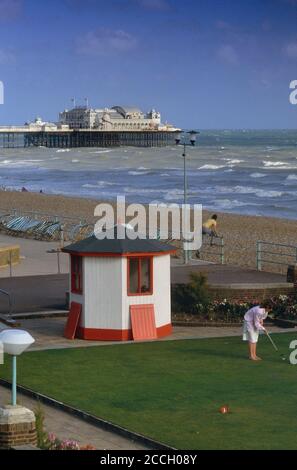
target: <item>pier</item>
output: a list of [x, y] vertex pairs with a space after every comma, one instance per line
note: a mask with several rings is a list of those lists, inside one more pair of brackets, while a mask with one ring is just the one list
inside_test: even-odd
[[175, 136], [174, 132], [153, 130], [143, 131], [107, 131], [89, 130], [83, 129], [79, 130], [73, 129], [66, 130], [62, 129], [53, 130], [36, 130], [25, 127], [14, 127], [0, 127], [0, 148], [16, 148], [37, 147], [42, 146], [52, 148], [66, 148], [89, 147], [116, 147], [125, 146], [148, 147], [161, 147], [175, 144]]

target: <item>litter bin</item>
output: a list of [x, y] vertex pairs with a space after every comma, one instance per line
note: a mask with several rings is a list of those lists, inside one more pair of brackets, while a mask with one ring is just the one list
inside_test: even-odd
[[294, 283], [294, 285], [297, 281], [297, 264], [293, 265], [289, 265], [287, 271], [287, 282], [290, 283]]

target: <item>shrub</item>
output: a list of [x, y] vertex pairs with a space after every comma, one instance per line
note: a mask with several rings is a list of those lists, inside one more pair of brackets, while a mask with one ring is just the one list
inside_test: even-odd
[[184, 284], [175, 285], [172, 290], [172, 302], [173, 310], [177, 312], [186, 312], [190, 313], [195, 314], [206, 311], [210, 303], [210, 294], [208, 289], [207, 280], [205, 276], [201, 274], [191, 273], [190, 278], [190, 283]]
[[253, 306], [251, 303], [243, 302], [231, 302], [226, 300], [219, 302], [215, 301], [211, 304], [207, 314], [207, 319], [211, 321], [216, 320], [214, 321], [232, 322], [230, 323], [242, 322], [244, 315], [247, 311], [247, 310]]
[[[214, 321], [232, 323], [241, 322], [245, 313], [250, 308], [262, 302], [255, 301], [251, 302], [230, 301], [226, 300], [220, 301], [210, 300], [210, 295], [208, 290], [206, 278], [202, 275], [192, 274], [190, 284], [175, 285], [172, 291], [172, 308], [173, 312], [193, 315], [198, 316], [201, 321]], [[270, 299], [272, 306], [272, 311], [269, 316], [276, 319], [281, 319], [297, 321], [297, 293], [294, 295], [281, 295]]]
[[40, 402], [39, 401], [34, 411], [36, 422], [37, 443], [37, 446], [41, 449], [43, 449], [47, 447], [47, 443], [48, 439], [47, 433], [45, 430], [45, 423], [44, 425], [45, 417], [44, 412]]
[[272, 299], [273, 310], [272, 311], [271, 317], [278, 319], [283, 319], [297, 321], [297, 296], [296, 294], [292, 296], [282, 295]]
[[36, 420], [37, 442], [38, 447], [43, 450], [97, 450], [93, 446], [88, 444], [81, 446], [77, 441], [68, 439], [64, 440], [60, 440], [54, 433], [47, 433], [45, 430], [45, 423], [44, 425], [45, 417], [44, 412], [39, 401], [34, 411]]

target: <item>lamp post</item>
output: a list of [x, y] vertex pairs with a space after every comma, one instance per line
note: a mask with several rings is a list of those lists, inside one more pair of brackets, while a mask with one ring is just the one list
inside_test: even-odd
[[24, 352], [29, 346], [35, 342], [34, 338], [27, 332], [23, 330], [15, 329], [8, 329], [0, 332], [0, 341], [3, 345], [4, 352], [12, 356], [12, 405], [16, 406], [17, 402], [16, 398], [17, 382], [17, 363], [16, 358]]
[[[183, 146], [183, 154], [182, 154], [184, 161], [184, 215], [186, 220], [187, 190], [187, 156], [186, 152], [187, 146], [194, 147], [196, 144], [196, 139], [199, 132], [192, 130], [187, 132], [180, 130], [182, 131], [176, 131], [176, 136], [175, 141], [177, 146]], [[188, 264], [188, 253], [185, 247], [185, 241], [184, 243], [184, 264]], [[190, 143], [186, 142], [186, 135], [188, 134], [190, 138]], [[184, 228], [187, 226], [184, 220]], [[181, 143], [182, 138], [183, 142]]]

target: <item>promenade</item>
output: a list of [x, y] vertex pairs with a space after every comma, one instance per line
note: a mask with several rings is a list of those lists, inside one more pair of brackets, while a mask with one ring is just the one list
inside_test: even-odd
[[[67, 254], [60, 253], [59, 266], [58, 270], [57, 254], [48, 252], [59, 249], [58, 242], [47, 242], [8, 236], [0, 233], [0, 244], [20, 244], [21, 258], [20, 264], [12, 267], [11, 278], [9, 267], [0, 269], [0, 288], [10, 293], [13, 299], [13, 313], [33, 312], [66, 309], [66, 292], [69, 287], [69, 258]], [[216, 286], [230, 288], [236, 287], [263, 288], [282, 288], [293, 287], [286, 280], [286, 276], [280, 274], [257, 271], [253, 269], [229, 265], [220, 265], [198, 260], [193, 260], [185, 267], [180, 260], [172, 258], [171, 277], [172, 284], [189, 282], [189, 275], [193, 272], [205, 274], [211, 287]], [[0, 313], [7, 313], [7, 299], [0, 297]]]

